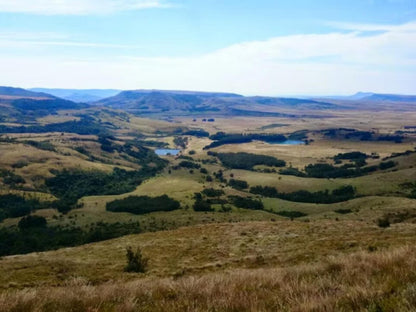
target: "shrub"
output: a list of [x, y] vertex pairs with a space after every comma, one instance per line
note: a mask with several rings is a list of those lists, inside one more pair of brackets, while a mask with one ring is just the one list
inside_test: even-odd
[[124, 269], [125, 272], [132, 272], [143, 273], [146, 271], [148, 260], [148, 258], [143, 257], [140, 248], [137, 248], [137, 250], [135, 254], [130, 246], [126, 248], [126, 250], [127, 264]]
[[377, 220], [377, 225], [382, 228], [385, 228], [390, 227], [390, 222], [387, 217], [386, 219], [385, 217], [383, 218], [381, 218]]
[[338, 209], [336, 210], [333, 211], [340, 214], [347, 214], [352, 213], [352, 210], [350, 209]]
[[303, 217], [308, 215], [302, 212], [296, 211], [279, 211], [275, 213], [281, 216], [286, 217], [287, 217], [291, 219]]

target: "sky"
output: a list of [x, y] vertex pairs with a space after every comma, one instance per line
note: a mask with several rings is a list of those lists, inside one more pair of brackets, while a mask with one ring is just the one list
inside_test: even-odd
[[234, 92], [247, 95], [348, 95], [359, 91], [385, 93], [416, 94], [416, 0], [193, 0], [0, 0], [0, 85], [20, 87], [76, 88], [159, 89]]

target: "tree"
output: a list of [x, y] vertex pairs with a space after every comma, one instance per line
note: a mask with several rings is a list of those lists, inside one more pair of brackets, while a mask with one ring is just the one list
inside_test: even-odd
[[148, 260], [148, 258], [143, 257], [143, 256], [139, 247], [136, 252], [137, 253], [134, 253], [131, 246], [130, 246], [126, 248], [126, 250], [127, 264], [124, 269], [125, 272], [132, 272], [143, 273], [146, 271]]

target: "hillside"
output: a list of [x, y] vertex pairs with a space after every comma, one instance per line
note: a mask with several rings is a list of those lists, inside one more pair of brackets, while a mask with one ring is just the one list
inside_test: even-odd
[[[0, 311], [23, 310], [44, 310], [50, 307], [60, 311], [86, 311], [90, 310], [133, 311], [146, 307], [146, 311], [210, 311], [214, 310], [257, 311], [285, 310], [296, 311], [348, 311], [352, 310], [411, 311], [415, 309], [414, 292], [415, 275], [408, 273], [416, 270], [415, 255], [415, 229], [413, 224], [399, 225], [387, 230], [380, 229], [369, 223], [357, 221], [324, 221], [307, 223], [306, 222], [258, 222], [227, 224], [217, 224], [183, 228], [177, 230], [129, 236], [105, 242], [70, 249], [3, 258], [0, 269], [2, 286], [15, 289], [2, 294], [0, 298]], [[147, 272], [143, 274], [124, 273], [126, 246], [140, 246], [145, 257], [149, 259]], [[33, 287], [30, 292], [22, 288]]]

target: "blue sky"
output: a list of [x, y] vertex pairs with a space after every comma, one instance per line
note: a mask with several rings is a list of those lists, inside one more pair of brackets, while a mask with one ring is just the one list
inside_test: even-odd
[[58, 0], [0, 0], [0, 84], [27, 87], [104, 88], [137, 89], [142, 88], [228, 91], [246, 94], [281, 95], [294, 94], [348, 94], [361, 91], [416, 94], [416, 0], [293, 0], [289, 1], [275, 0], [222, 0]]

